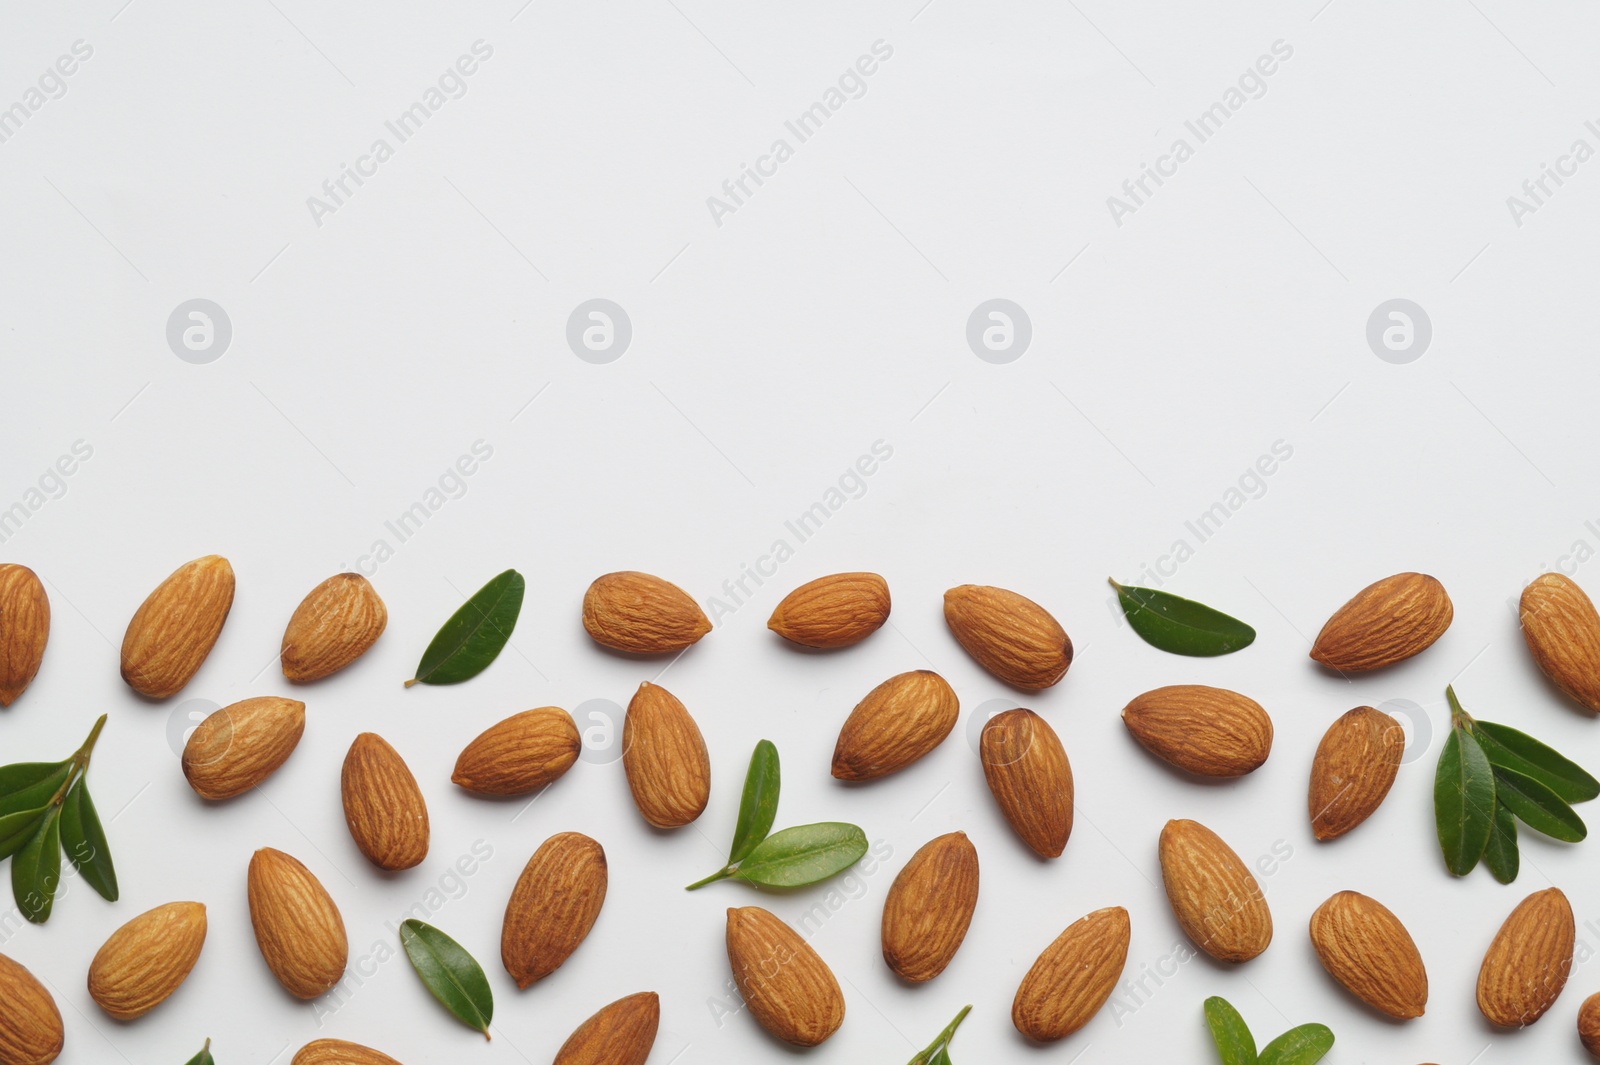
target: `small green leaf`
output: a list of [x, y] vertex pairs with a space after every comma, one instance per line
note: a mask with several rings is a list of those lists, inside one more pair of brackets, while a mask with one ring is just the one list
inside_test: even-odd
[[12, 882], [15, 901], [25, 918], [31, 922], [41, 924], [48, 920], [60, 878], [60, 842], [59, 831], [60, 807], [51, 808], [32, 838], [16, 853], [12, 861]]
[[1540, 781], [1567, 803], [1581, 803], [1600, 797], [1600, 782], [1586, 771], [1551, 748], [1521, 731], [1491, 722], [1476, 721], [1475, 731], [1491, 763], [1497, 766], [1518, 771]]
[[1333, 1034], [1325, 1025], [1312, 1023], [1296, 1027], [1274, 1039], [1260, 1052], [1259, 1065], [1312, 1065], [1323, 1058], [1331, 1048], [1335, 1040]]
[[948, 1052], [948, 1046], [942, 1046], [937, 1052], [929, 1061], [927, 1065], [953, 1065], [953, 1064]]
[[776, 817], [780, 788], [780, 763], [777, 748], [769, 740], [761, 740], [754, 749], [745, 780], [740, 808], [729, 859], [729, 865], [737, 864], [749, 855], [769, 834]]
[[187, 1062], [186, 1065], [216, 1065], [210, 1050], [211, 1041], [208, 1037], [202, 1050]]
[[68, 778], [74, 763], [70, 760], [57, 763], [19, 763], [0, 767], [0, 816], [46, 806]]
[[1203, 604], [1153, 589], [1120, 585], [1112, 579], [1122, 608], [1132, 629], [1150, 645], [1173, 654], [1200, 657], [1211, 657], [1232, 653], [1250, 645], [1257, 635], [1251, 626]]
[[1520, 861], [1517, 838], [1516, 818], [1503, 802], [1498, 802], [1490, 838], [1483, 855], [1483, 862], [1497, 881], [1503, 884], [1509, 884], [1515, 880], [1519, 871]]
[[1255, 1041], [1248, 1027], [1236, 1009], [1223, 998], [1214, 996], [1205, 1000], [1203, 1008], [1207, 1024], [1221, 1059], [1222, 1065], [1257, 1065], [1258, 1061]]
[[107, 901], [116, 902], [119, 895], [115, 870], [102, 825], [86, 786], [84, 777], [80, 776], [71, 786], [63, 802], [61, 817], [61, 839], [68, 858], [84, 879]]
[[973, 1008], [967, 1004], [933, 1042], [910, 1061], [907, 1065], [952, 1065], [948, 1049], [958, 1028]]
[[1496, 768], [1494, 771], [1499, 801], [1529, 827], [1548, 836], [1566, 842], [1581, 842], [1587, 835], [1586, 827], [1580, 816], [1552, 790], [1534, 778], [1510, 769]]
[[414, 678], [406, 682], [407, 688], [415, 683], [454, 684], [473, 678], [494, 661], [511, 637], [521, 609], [525, 590], [525, 580], [515, 569], [508, 569], [491, 580], [470, 598], [441, 628], [423, 654]]
[[864, 856], [869, 846], [863, 830], [854, 824], [825, 822], [785, 829], [767, 838], [747, 855], [733, 876], [759, 886], [791, 888], [817, 883], [841, 872]]
[[34, 809], [21, 811], [0, 817], [0, 860], [9, 857], [24, 846], [35, 834], [49, 807], [39, 807]]
[[414, 919], [402, 922], [400, 930], [402, 944], [419, 977], [438, 1000], [462, 1022], [482, 1032], [488, 1040], [493, 1010], [492, 993], [483, 969], [468, 952], [447, 935], [430, 925]]
[[1496, 800], [1494, 772], [1478, 741], [1464, 727], [1453, 727], [1446, 741], [1437, 766], [1434, 793], [1437, 834], [1447, 866], [1454, 875], [1463, 876], [1470, 872], [1484, 853], [1492, 829]]

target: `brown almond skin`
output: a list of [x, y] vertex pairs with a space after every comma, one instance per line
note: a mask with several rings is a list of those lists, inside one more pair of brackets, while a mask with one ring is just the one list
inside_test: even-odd
[[1066, 674], [1074, 655], [1071, 640], [1056, 619], [1045, 608], [1017, 593], [992, 586], [962, 585], [945, 592], [944, 613], [948, 628], [965, 650], [986, 670], [1008, 684], [1024, 690], [1039, 690], [1053, 686]]
[[0, 1061], [7, 1065], [47, 1065], [59, 1056], [64, 1044], [64, 1030], [60, 1014], [51, 994], [23, 965], [0, 953], [0, 1002], [5, 1006], [0, 1011]]
[[296, 1053], [289, 1065], [402, 1065], [397, 1060], [380, 1052], [355, 1043], [331, 1039], [320, 1039], [307, 1044]]
[[590, 636], [601, 645], [624, 652], [649, 655], [674, 653], [694, 644], [711, 630], [711, 623], [697, 603], [681, 588], [658, 577], [635, 571], [620, 571], [598, 577], [587, 590], [583, 604], [583, 623]]
[[1383, 802], [1396, 779], [1405, 744], [1403, 728], [1395, 719], [1367, 705], [1347, 711], [1325, 732], [1314, 757], [1308, 795], [1308, 810], [1314, 835], [1321, 842], [1345, 835], [1372, 815]]
[[341, 772], [341, 794], [346, 823], [358, 848], [370, 862], [390, 872], [413, 868], [425, 859], [429, 849], [430, 829], [425, 799], [413, 775], [396, 750], [377, 734], [361, 732], [349, 747]]
[[649, 1056], [657, 1034], [660, 1012], [658, 995], [652, 991], [629, 995], [606, 1006], [583, 1023], [566, 1041], [556, 1055], [553, 1065], [644, 1065]]
[[188, 976], [199, 958], [207, 933], [206, 909], [202, 904], [194, 902], [174, 902], [152, 909], [125, 924], [110, 936], [94, 957], [88, 973], [88, 991], [94, 1000], [104, 1011], [117, 1020], [130, 1021], [144, 1015], [171, 996]]
[[473, 740], [458, 757], [452, 777], [454, 783], [471, 792], [492, 796], [516, 796], [536, 791], [560, 778], [577, 761], [583, 742], [569, 713], [559, 707], [542, 707], [516, 714], [490, 727]]
[[920, 847], [892, 883], [884, 905], [881, 932], [883, 956], [890, 969], [903, 979], [918, 984], [935, 978], [949, 965], [965, 938], [978, 901], [979, 867], [977, 851], [963, 832], [953, 832], [937, 837]]
[[1056, 858], [1062, 853], [1072, 830], [1074, 789], [1070, 765], [1058, 736], [1045, 720], [1031, 710], [1017, 708], [997, 714], [984, 726], [980, 739], [980, 755], [986, 780], [1003, 815], [1023, 841], [1042, 859]]
[[1089, 1022], [1109, 998], [1125, 966], [1132, 929], [1127, 911], [1121, 907], [1111, 907], [1092, 912], [1066, 928], [1040, 955], [1019, 986], [1012, 1006], [1012, 1020], [1018, 1031], [1033, 1041], [1050, 1042], [1069, 1036]]
[[939, 675], [927, 669], [898, 674], [878, 685], [859, 702], [841, 729], [833, 757], [832, 776], [845, 781], [872, 781], [904, 768], [934, 750], [949, 734], [959, 719], [959, 701], [952, 687]]
[[1372, 898], [1353, 891], [1342, 891], [1330, 897], [1311, 916], [1309, 933], [1314, 948], [1326, 971], [1352, 994], [1380, 1012], [1401, 1021], [1423, 1016], [1428, 998], [1428, 981], [1423, 960], [1410, 934], [1392, 912]]
[[768, 910], [752, 906], [727, 910], [727, 949], [734, 980], [753, 1016], [771, 1035], [799, 1047], [817, 1047], [841, 1027], [846, 1007], [837, 980], [823, 959], [791, 928]]
[[1340, 672], [1360, 672], [1386, 667], [1422, 652], [1446, 632], [1453, 618], [1453, 605], [1441, 582], [1431, 576], [1411, 571], [1389, 576], [1364, 588], [1330, 617], [1315, 640], [1310, 656], [1317, 661]]
[[1261, 954], [1271, 942], [1273, 928], [1270, 912], [1258, 883], [1234, 851], [1211, 830], [1192, 820], [1169, 820], [1160, 837], [1159, 852], [1165, 890], [1179, 924], [1200, 949], [1220, 961], [1245, 962]]
[[1519, 607], [1521, 627], [1527, 645], [1541, 671], [1568, 696], [1591, 711], [1600, 712], [1600, 615], [1586, 593], [1571, 579], [1559, 573], [1546, 573], [1535, 579], [1522, 591]]
[[1581, 1006], [1578, 1014], [1577, 1025], [1580, 1040], [1585, 1049], [1593, 1056], [1600, 1058], [1600, 992], [1588, 997]]
[[320, 583], [303, 599], [290, 618], [281, 643], [281, 665], [284, 676], [293, 683], [307, 683], [322, 679], [346, 667], [370, 649], [386, 628], [388, 610], [368, 580], [360, 574], [348, 572], [335, 575]]
[[891, 607], [889, 588], [883, 577], [872, 572], [847, 572], [821, 577], [798, 587], [780, 602], [768, 621], [768, 628], [791, 642], [816, 649], [836, 649], [857, 644], [879, 629], [887, 620]]
[[711, 779], [709, 756], [702, 734], [683, 703], [665, 688], [647, 682], [641, 684], [628, 705], [623, 724], [623, 766], [636, 806], [649, 825], [665, 829], [681, 827], [698, 819], [709, 801]]
[[125, 682], [138, 693], [152, 699], [164, 699], [179, 692], [191, 680], [213, 648], [231, 608], [236, 584], [231, 564], [219, 555], [208, 555], [180, 566], [149, 594], [129, 622], [121, 648], [121, 674]]
[[580, 833], [566, 832], [549, 837], [530, 858], [515, 886], [505, 912], [501, 948], [503, 965], [519, 986], [524, 989], [558, 969], [586, 939], [602, 908], [608, 885], [608, 868], [604, 850], [598, 842]]
[[1521, 1028], [1537, 1022], [1554, 1004], [1566, 984], [1573, 962], [1575, 943], [1575, 922], [1567, 897], [1556, 887], [1530, 894], [1508, 916], [1486, 952], [1477, 983], [1477, 1001], [1481, 1012], [1491, 1023], [1504, 1028]]
[[0, 564], [0, 707], [10, 707], [36, 677], [47, 644], [51, 617], [48, 598], [42, 582], [31, 569], [22, 564]]
[[1175, 685], [1156, 688], [1137, 696], [1123, 709], [1123, 722], [1136, 741], [1157, 757], [1178, 768], [1198, 775], [1222, 778], [1242, 777], [1265, 763], [1272, 748], [1273, 728], [1270, 717], [1258, 703], [1234, 691], [1201, 685]]
[[319, 880], [298, 860], [276, 849], [264, 848], [255, 852], [248, 869], [248, 900], [252, 924], [260, 951], [270, 970], [287, 991], [304, 1000], [318, 998], [341, 980], [348, 962], [348, 942], [342, 916]]
[[235, 797], [263, 782], [289, 758], [300, 741], [304, 729], [305, 703], [290, 699], [269, 696], [246, 699], [220, 709], [207, 716], [191, 735], [182, 754], [181, 767], [192, 789], [203, 798], [214, 801]]

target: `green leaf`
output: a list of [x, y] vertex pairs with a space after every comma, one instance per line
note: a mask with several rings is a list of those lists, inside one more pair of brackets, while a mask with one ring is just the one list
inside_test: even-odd
[[211, 1041], [208, 1037], [202, 1050], [187, 1062], [186, 1065], [216, 1065], [210, 1050]]
[[1453, 727], [1446, 741], [1437, 766], [1434, 793], [1437, 833], [1447, 866], [1454, 875], [1463, 876], [1470, 872], [1484, 853], [1492, 829], [1496, 800], [1494, 772], [1478, 741], [1464, 727]]
[[1492, 764], [1517, 771], [1538, 780], [1568, 803], [1581, 803], [1600, 797], [1600, 782], [1586, 771], [1548, 746], [1518, 730], [1492, 722], [1476, 721], [1474, 730]]
[[1497, 796], [1500, 802], [1532, 829], [1565, 842], [1580, 842], [1587, 836], [1586, 828], [1580, 816], [1552, 790], [1534, 778], [1510, 769], [1496, 768]]
[[12, 861], [12, 882], [15, 901], [23, 916], [31, 922], [41, 924], [48, 920], [60, 879], [60, 844], [59, 831], [60, 807], [51, 808], [32, 838], [16, 853]]
[[950, 1043], [953, 1039], [956, 1031], [972, 1009], [971, 1005], [966, 1005], [931, 1044], [910, 1061], [907, 1065], [952, 1065], [948, 1050]]
[[953, 1065], [948, 1052], [948, 1046], [943, 1046], [937, 1052], [929, 1061], [927, 1065]]
[[1204, 1007], [1205, 1018], [1223, 1065], [1257, 1065], [1258, 1059], [1254, 1038], [1244, 1020], [1235, 1008], [1223, 998], [1214, 996], [1205, 1000]]
[[778, 752], [774, 744], [767, 740], [761, 740], [754, 749], [746, 775], [738, 817], [728, 864], [733, 865], [745, 859], [769, 834], [776, 817], [780, 788], [780, 764]]
[[759, 886], [791, 888], [817, 883], [841, 872], [864, 856], [869, 846], [863, 830], [854, 824], [825, 822], [785, 829], [767, 838], [749, 853], [733, 876]]
[[1333, 1034], [1326, 1026], [1313, 1023], [1296, 1027], [1274, 1039], [1260, 1052], [1259, 1065], [1312, 1065], [1323, 1058], [1331, 1048], [1335, 1040]]
[[71, 786], [62, 805], [60, 834], [63, 846], [70, 861], [87, 882], [107, 901], [116, 902], [119, 895], [115, 869], [102, 825], [85, 783], [85, 777], [81, 776]]
[[1483, 862], [1497, 881], [1503, 884], [1509, 884], [1515, 880], [1519, 871], [1520, 861], [1517, 838], [1516, 818], [1504, 802], [1498, 802], [1490, 838], [1483, 855]]
[[414, 919], [402, 922], [400, 930], [402, 944], [419, 977], [438, 1000], [462, 1022], [482, 1032], [488, 1039], [493, 1010], [492, 993], [483, 969], [470, 954], [451, 938], [432, 926]]
[[1230, 616], [1197, 602], [1152, 589], [1120, 585], [1112, 579], [1122, 608], [1132, 629], [1150, 645], [1173, 654], [1201, 657], [1225, 655], [1249, 646], [1257, 635], [1252, 627]]
[[454, 684], [473, 678], [494, 661], [511, 637], [520, 612], [525, 590], [525, 580], [515, 569], [508, 569], [491, 580], [470, 598], [441, 628], [423, 654], [414, 678], [406, 682], [407, 688], [415, 683]]
[[0, 817], [0, 860], [9, 857], [24, 846], [35, 835], [41, 821], [49, 807], [39, 807], [34, 809], [22, 811]]
[[19, 763], [0, 767], [0, 816], [45, 806], [67, 780], [73, 767], [71, 759], [56, 763]]

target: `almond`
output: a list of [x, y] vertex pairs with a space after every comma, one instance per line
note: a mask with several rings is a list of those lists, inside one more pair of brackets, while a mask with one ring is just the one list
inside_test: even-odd
[[1590, 599], [1574, 581], [1558, 573], [1547, 573], [1533, 580], [1522, 592], [1519, 613], [1524, 638], [1540, 670], [1567, 695], [1590, 710], [1600, 712], [1600, 616]]
[[697, 603], [679, 587], [658, 577], [635, 571], [622, 571], [604, 575], [594, 581], [586, 592], [583, 605], [583, 623], [590, 636], [599, 644], [616, 650], [639, 654], [660, 654], [678, 652], [695, 643], [711, 630], [712, 625]]
[[951, 832], [923, 844], [897, 876], [887, 894], [882, 917], [882, 949], [885, 962], [901, 978], [914, 983], [927, 982], [940, 974], [950, 963], [966, 936], [978, 900], [979, 870], [977, 851], [963, 832]]
[[1325, 841], [1349, 832], [1373, 814], [1385, 798], [1396, 779], [1405, 744], [1403, 728], [1393, 717], [1364, 705], [1346, 712], [1328, 729], [1319, 744], [1313, 761], [1308, 798], [1308, 809], [1315, 838]]
[[39, 669], [48, 639], [50, 620], [49, 601], [42, 583], [32, 569], [18, 564], [0, 564], [0, 707], [10, 706], [30, 684]]
[[289, 1065], [401, 1065], [398, 1061], [385, 1054], [358, 1044], [340, 1040], [320, 1039], [307, 1044], [296, 1054]]
[[655, 992], [643, 992], [628, 996], [606, 1006], [583, 1023], [566, 1041], [558, 1052], [553, 1065], [644, 1065], [653, 1047], [659, 1023], [659, 999]]
[[207, 716], [191, 735], [182, 754], [181, 767], [193, 790], [207, 800], [220, 800], [237, 796], [263, 782], [289, 758], [301, 739], [304, 726], [304, 702], [271, 696], [246, 699], [220, 709]]
[[387, 621], [386, 607], [368, 580], [358, 573], [345, 572], [324, 580], [303, 599], [290, 618], [281, 643], [281, 665], [284, 676], [292, 682], [303, 683], [322, 679], [346, 667], [370, 648], [384, 631]]
[[1123, 709], [1123, 723], [1140, 744], [1163, 761], [1196, 775], [1229, 778], [1248, 774], [1267, 761], [1272, 745], [1273, 729], [1270, 718], [1258, 703], [1234, 691], [1200, 685], [1172, 685], [1151, 690], [1136, 697]]
[[1481, 1012], [1493, 1025], [1509, 1028], [1525, 1027], [1539, 1020], [1553, 1005], [1566, 984], [1573, 963], [1575, 944], [1575, 921], [1567, 897], [1556, 887], [1530, 894], [1508, 916], [1489, 947], [1481, 967], [1477, 984], [1477, 1001]]
[[124, 924], [107, 940], [94, 957], [88, 973], [88, 989], [92, 998], [113, 1018], [124, 1021], [137, 1019], [170, 997], [185, 980], [197, 962], [207, 934], [206, 909], [201, 903], [176, 901], [153, 909]]
[[404, 760], [383, 738], [371, 732], [359, 734], [351, 744], [342, 767], [341, 790], [343, 808], [351, 836], [365, 857], [380, 868], [391, 872], [415, 867], [427, 857], [430, 835], [428, 813], [422, 793]]
[[587, 937], [599, 914], [607, 892], [608, 870], [605, 852], [598, 842], [580, 833], [568, 832], [551, 836], [533, 853], [516, 883], [504, 914], [501, 949], [503, 964], [520, 988], [525, 988], [559, 968]]
[[1182, 930], [1206, 953], [1221, 961], [1244, 962], [1264, 952], [1272, 939], [1272, 919], [1259, 884], [1233, 850], [1211, 830], [1193, 820], [1171, 820], [1160, 835], [1159, 852], [1165, 891]]
[[0, 1002], [5, 1005], [0, 1011], [0, 1063], [7, 1065], [47, 1065], [59, 1056], [64, 1044], [64, 1028], [58, 1009], [48, 990], [23, 965], [0, 953]]
[[211, 554], [182, 565], [151, 592], [129, 622], [121, 648], [121, 676], [134, 691], [149, 698], [162, 699], [177, 693], [189, 682], [211, 652], [232, 606], [235, 584], [233, 569], [225, 558]]
[[1075, 1032], [1089, 1022], [1108, 999], [1123, 971], [1130, 943], [1131, 927], [1128, 913], [1123, 907], [1109, 907], [1090, 913], [1066, 928], [1039, 956], [1017, 989], [1012, 1008], [1012, 1020], [1017, 1030], [1030, 1039], [1041, 1042], [1056, 1041]]
[[1589, 996], [1582, 1005], [1578, 1014], [1577, 1025], [1581, 1043], [1592, 1056], [1600, 1057], [1600, 992]]
[[1328, 973], [1351, 993], [1375, 1009], [1395, 1019], [1405, 1020], [1423, 1016], [1428, 998], [1428, 980], [1421, 955], [1409, 933], [1393, 913], [1376, 900], [1353, 891], [1342, 891], [1329, 898], [1314, 913], [1310, 922], [1310, 937], [1315, 951]]
[[643, 682], [628, 705], [623, 725], [623, 768], [636, 805], [647, 822], [662, 829], [681, 827], [696, 820], [707, 806], [710, 792], [710, 764], [706, 745], [700, 731], [684, 704], [663, 687]]
[[1066, 674], [1074, 654], [1070, 638], [1052, 615], [1036, 603], [1012, 591], [988, 586], [964, 585], [947, 590], [943, 601], [946, 624], [959, 643], [983, 668], [1001, 680], [1021, 689], [1036, 690], [1052, 687]]
[[736, 984], [753, 1017], [772, 1035], [795, 1046], [810, 1047], [824, 1043], [842, 1024], [846, 1007], [838, 982], [825, 962], [795, 931], [768, 910], [753, 906], [728, 909], [726, 941], [731, 970]]
[[986, 781], [1003, 815], [1022, 840], [1042, 859], [1060, 856], [1073, 829], [1074, 789], [1070, 765], [1059, 738], [1046, 721], [1031, 710], [1017, 708], [995, 715], [983, 728], [980, 739], [980, 756]]
[[348, 958], [348, 943], [344, 923], [334, 902], [315, 876], [298, 860], [278, 850], [266, 848], [256, 851], [249, 865], [248, 898], [251, 919], [259, 949], [270, 970], [288, 992], [302, 999], [314, 999], [329, 990], [343, 977]]
[[582, 740], [570, 715], [559, 707], [541, 707], [514, 715], [490, 727], [473, 740], [459, 755], [452, 776], [453, 783], [469, 791], [490, 796], [515, 796], [535, 791], [559, 779], [576, 762], [582, 746]]
[[1340, 672], [1358, 672], [1381, 668], [1414, 656], [1433, 644], [1448, 629], [1454, 615], [1451, 600], [1440, 582], [1432, 576], [1412, 572], [1399, 573], [1370, 584], [1336, 611], [1319, 632], [1310, 654], [1313, 659]]
[[906, 767], [936, 748], [953, 729], [959, 717], [959, 701], [952, 687], [939, 675], [926, 669], [897, 674], [877, 686], [859, 702], [843, 725], [833, 754], [832, 775], [839, 780], [862, 781], [877, 779]]
[[863, 640], [881, 627], [889, 616], [891, 605], [887, 583], [879, 574], [867, 572], [848, 572], [821, 577], [798, 587], [780, 602], [768, 621], [768, 628], [788, 640], [811, 648], [830, 649], [850, 646]]

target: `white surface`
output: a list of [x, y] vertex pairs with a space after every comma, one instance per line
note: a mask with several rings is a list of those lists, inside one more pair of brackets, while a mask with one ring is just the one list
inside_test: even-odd
[[[1232, 999], [1264, 1040], [1296, 1022], [1326, 1021], [1339, 1036], [1328, 1062], [1578, 1062], [1573, 1016], [1600, 976], [1587, 960], [1549, 1017], [1524, 1034], [1491, 1032], [1472, 1003], [1481, 952], [1517, 899], [1552, 882], [1567, 890], [1583, 926], [1580, 958], [1600, 944], [1594, 848], [1527, 840], [1518, 883], [1446, 876], [1434, 844], [1429, 788], [1451, 678], [1471, 711], [1527, 729], [1595, 765], [1594, 723], [1558, 698], [1532, 668], [1507, 601], [1578, 542], [1600, 549], [1593, 495], [1596, 167], [1590, 162], [1519, 228], [1505, 199], [1582, 136], [1598, 91], [1592, 10], [1507, 3], [1070, 4], [743, 5], [694, 1], [320, 7], [290, 0], [209, 7], [115, 0], [86, 9], [12, 4], [0, 35], [3, 104], [81, 38], [94, 54], [0, 149], [3, 508], [80, 439], [94, 454], [0, 549], [47, 577], [56, 620], [39, 680], [0, 720], [3, 760], [66, 755], [102, 710], [112, 715], [92, 777], [124, 885], [116, 907], [73, 884], [47, 926], [5, 933], [3, 948], [51, 982], [70, 1028], [66, 1063], [186, 1061], [208, 1034], [225, 1065], [274, 1062], [318, 1035], [366, 1041], [415, 1062], [546, 1062], [578, 1021], [623, 993], [661, 991], [660, 1065], [795, 1060], [743, 1015], [717, 1021], [708, 1003], [725, 994], [724, 907], [761, 902], [793, 920], [829, 890], [768, 898], [734, 884], [681, 892], [723, 858], [751, 745], [777, 740], [787, 773], [779, 824], [850, 818], [894, 851], [812, 939], [845, 983], [849, 1019], [812, 1062], [902, 1062], [972, 1001], [954, 1056], [963, 1063], [1211, 1061], [1199, 1005], [1211, 993]], [[580, 764], [531, 808], [469, 799], [447, 783], [454, 754], [488, 723], [529, 706], [625, 699], [661, 667], [600, 653], [577, 620], [587, 581], [614, 568], [657, 571], [704, 599], [758, 558], [879, 439], [894, 453], [769, 582], [662, 679], [697, 715], [713, 752], [714, 801], [693, 829], [653, 834], [633, 811], [619, 765]], [[1106, 1012], [1064, 1045], [1033, 1050], [1009, 1026], [1010, 995], [1035, 954], [1071, 919], [1110, 903], [1132, 911], [1131, 979], [1181, 938], [1159, 888], [1155, 837], [1174, 815], [1210, 824], [1247, 859], [1293, 849], [1266, 886], [1278, 929], [1270, 951], [1240, 969], [1192, 960], [1125, 1018]], [[388, 634], [359, 665], [309, 690], [305, 742], [261, 792], [208, 808], [186, 789], [167, 732], [181, 704], [288, 691], [272, 658], [289, 612], [312, 585], [360, 558], [479, 439], [494, 456], [372, 575], [392, 614]], [[280, 992], [253, 946], [243, 892], [248, 854], [267, 844], [304, 858], [340, 903], [359, 959], [481, 839], [494, 854], [432, 918], [485, 962], [499, 999], [488, 1046], [437, 1008], [403, 960], [389, 960], [330, 1018]], [[975, 667], [944, 630], [939, 595], [962, 581], [1012, 586], [1057, 611], [1080, 649], [1066, 682], [1031, 701], [1062, 732], [1077, 775], [1079, 824], [1061, 861], [1034, 862], [996, 814], [965, 736], [972, 713], [1009, 692]], [[592, 937], [557, 975], [519, 994], [497, 964], [499, 920], [513, 880], [538, 841], [569, 828], [596, 835], [611, 856], [611, 894]], [[1277, 747], [1264, 769], [1231, 786], [1181, 781], [1131, 743], [1117, 713], [1137, 691], [1179, 681], [1243, 689], [1273, 713]], [[188, 690], [163, 706], [140, 703], [117, 679], [116, 643], [141, 597], [180, 562], [213, 551], [233, 559], [239, 596], [217, 649]], [[983, 897], [965, 948], [932, 986], [900, 987], [878, 958], [880, 904], [895, 872], [925, 839], [960, 827], [983, 858]], [[1324, 727], [1351, 705], [1418, 702], [1432, 733], [1375, 818], [1338, 844], [1314, 845], [1303, 808], [1309, 760]], [[1401, 1027], [1374, 1018], [1322, 974], [1303, 931], [1312, 908], [1342, 887], [1374, 894], [1418, 939], [1433, 983], [1427, 1017]], [[1347, 683], [1309, 663], [1306, 643], [1333, 608], [1371, 579], [1409, 567], [1438, 574], [1456, 600], [1455, 626], [1420, 659]], [[826, 773], [837, 728], [856, 699], [888, 674], [933, 664], [962, 696], [962, 729], [914, 769], [868, 787], [840, 787]], [[132, 1026], [106, 1020], [82, 990], [88, 958], [115, 926], [176, 897], [206, 902], [212, 931], [198, 969], [173, 1000]], [[374, 875], [349, 841], [338, 807], [338, 764], [362, 729], [389, 737], [425, 784], [435, 831], [427, 865], [395, 878]], [[1256, 646], [1214, 662], [1165, 656], [1117, 628], [1103, 578], [1135, 579], [1181, 538], [1197, 549], [1168, 586], [1255, 622]], [[781, 594], [818, 574], [863, 567], [888, 576], [895, 625], [845, 654], [798, 655], [763, 628]], [[424, 645], [464, 595], [510, 564], [530, 583], [513, 651], [462, 687], [401, 690]], [[1145, 206], [1115, 226], [1105, 201], [1280, 39], [1295, 53]], [[494, 55], [343, 207], [316, 226], [305, 202], [480, 38]], [[894, 55], [744, 206], [715, 225], [705, 202], [881, 38]], [[633, 346], [608, 366], [581, 362], [563, 340], [569, 312], [593, 296], [617, 300], [632, 316]], [[1432, 348], [1407, 366], [1381, 362], [1363, 339], [1368, 314], [1394, 296], [1419, 301], [1434, 321]], [[1033, 346], [1009, 366], [980, 362], [964, 343], [968, 312], [994, 296], [1028, 308]], [[173, 307], [199, 296], [227, 308], [233, 345], [209, 366], [180, 362], [163, 337]], [[1186, 527], [1281, 439], [1294, 454], [1202, 545]]]

